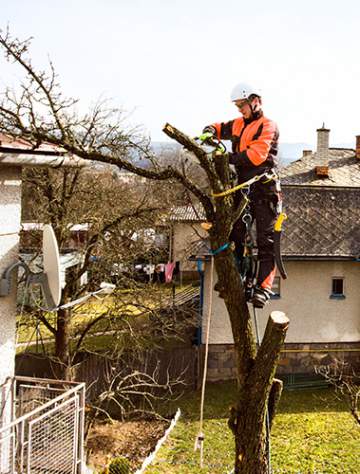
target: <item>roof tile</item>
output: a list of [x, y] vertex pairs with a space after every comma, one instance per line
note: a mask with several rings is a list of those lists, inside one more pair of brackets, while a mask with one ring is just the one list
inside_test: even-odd
[[297, 184], [301, 185], [308, 184], [314, 186], [343, 186], [360, 187], [360, 160], [356, 159], [354, 150], [348, 149], [333, 149], [329, 148], [329, 178], [324, 178], [318, 177], [315, 172], [315, 167], [321, 164], [317, 153], [313, 153], [305, 156], [282, 169], [280, 173], [282, 184]]

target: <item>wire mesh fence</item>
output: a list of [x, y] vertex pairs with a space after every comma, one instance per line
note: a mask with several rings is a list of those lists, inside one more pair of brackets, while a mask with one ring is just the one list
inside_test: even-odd
[[[11, 383], [11, 389], [7, 391], [6, 408], [2, 414], [2, 425], [0, 429], [0, 474], [80, 474], [84, 459], [83, 445], [84, 423], [85, 385], [54, 380], [36, 379], [25, 377], [15, 377]], [[4, 406], [4, 396], [0, 402]]]

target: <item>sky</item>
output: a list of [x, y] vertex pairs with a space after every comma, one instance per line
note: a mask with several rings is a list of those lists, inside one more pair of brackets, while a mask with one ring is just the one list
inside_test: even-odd
[[[206, 124], [237, 118], [238, 112], [230, 100], [231, 88], [240, 81], [248, 82], [262, 90], [264, 113], [279, 124], [281, 143], [316, 143], [316, 131], [322, 124], [331, 129], [330, 145], [347, 143], [355, 145], [355, 135], [360, 134], [360, 33], [360, 2], [356, 0], [271, 0], [258, 0], [254, 2], [235, 0], [66, 0], [55, 2], [40, 0], [1, 0], [0, 29], [8, 25], [12, 34], [22, 39], [33, 37], [30, 53], [35, 67], [46, 68], [49, 57], [54, 64], [64, 93], [79, 100], [84, 111], [100, 98], [109, 99], [112, 104], [127, 111], [129, 125], [141, 125], [153, 141], [168, 141], [161, 129], [167, 121], [191, 136], [199, 134]], [[19, 70], [0, 59], [0, 91], [19, 77]]]

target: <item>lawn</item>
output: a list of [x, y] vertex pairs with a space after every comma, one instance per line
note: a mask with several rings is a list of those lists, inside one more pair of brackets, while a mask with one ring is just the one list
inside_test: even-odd
[[[106, 314], [110, 311], [114, 320], [118, 314], [122, 319], [125, 312], [129, 317], [134, 316], [146, 315], [149, 310], [165, 305], [171, 298], [172, 290], [169, 285], [149, 285], [142, 293], [130, 290], [117, 290], [116, 297], [113, 295], [105, 297], [100, 300], [93, 297], [84, 303], [73, 308], [72, 323], [72, 329], [84, 325], [92, 321], [102, 314]], [[36, 319], [27, 314], [23, 314], [21, 318], [18, 318], [17, 343], [21, 343], [24, 345], [18, 348], [17, 352], [23, 352], [27, 347], [35, 344], [36, 336]], [[98, 335], [103, 331], [109, 331], [109, 317], [102, 319], [89, 331], [88, 338], [88, 342], [86, 346], [87, 350], [100, 350], [111, 342], [112, 336]], [[37, 330], [39, 338], [46, 342], [49, 347], [52, 346], [53, 335], [43, 323], [39, 322]], [[49, 313], [48, 318], [52, 325], [56, 325], [54, 313]], [[189, 287], [188, 285], [176, 288], [177, 293]]]
[[[346, 473], [353, 474], [360, 473], [360, 430], [351, 417], [343, 403], [336, 398], [334, 392], [328, 388], [319, 390], [284, 391], [272, 432], [271, 444], [272, 466], [274, 474]], [[225, 474], [230, 472], [233, 462], [233, 442], [232, 435], [227, 427], [227, 413], [234, 397], [234, 384], [230, 383], [209, 385], [207, 390], [204, 427], [205, 437], [205, 468], [199, 469], [199, 450], [194, 454], [194, 442], [198, 429], [198, 411], [200, 403], [199, 393], [188, 396], [178, 403], [183, 414], [166, 442], [160, 450], [153, 465], [147, 469], [146, 474], [202, 474]]]

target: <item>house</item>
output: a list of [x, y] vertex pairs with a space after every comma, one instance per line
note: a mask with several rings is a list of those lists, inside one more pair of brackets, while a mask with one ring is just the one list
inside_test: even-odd
[[[57, 149], [50, 145], [42, 145], [35, 151], [32, 145], [24, 140], [14, 140], [4, 134], [0, 134], [0, 253], [0, 270], [1, 274], [18, 258], [21, 223], [21, 180], [22, 166], [35, 166], [84, 165], [84, 160], [68, 156], [64, 151]], [[12, 295], [0, 298], [0, 315], [2, 322], [2, 330], [0, 334], [0, 358], [3, 362], [0, 368], [0, 385], [4, 383], [7, 378], [14, 376], [15, 332], [16, 300], [14, 288]]]
[[[266, 325], [268, 316], [273, 310], [284, 311], [291, 320], [278, 371], [280, 373], [297, 373], [312, 372], [314, 365], [326, 357], [344, 358], [360, 365], [360, 249], [360, 136], [356, 140], [356, 149], [329, 148], [329, 130], [323, 126], [318, 131], [317, 152], [305, 151], [304, 156], [283, 169], [281, 173], [285, 208], [288, 218], [284, 225], [282, 252], [288, 274], [288, 280], [281, 280], [278, 274], [275, 279], [273, 290], [275, 294], [268, 305], [263, 309], [257, 311], [257, 321], [261, 338]], [[210, 265], [205, 262], [202, 322], [202, 332], [204, 336], [210, 298], [212, 298], [212, 315], [210, 335], [208, 378], [212, 380], [222, 379], [234, 376], [233, 341], [229, 319], [223, 300], [209, 287], [210, 275]], [[200, 226], [204, 216], [188, 209], [189, 227]], [[208, 262], [206, 251], [200, 250], [196, 255]], [[183, 220], [180, 225], [186, 226], [187, 222]], [[173, 239], [180, 242], [181, 236]]]
[[200, 205], [194, 205], [192, 206], [182, 206], [174, 208], [170, 216], [169, 224], [170, 228], [169, 249], [170, 261], [180, 261], [180, 280], [193, 279], [197, 279], [198, 275], [196, 265], [189, 257], [194, 253], [194, 249], [205, 239], [207, 234], [201, 225], [205, 218], [204, 211]]
[[[76, 472], [81, 473], [83, 458], [84, 384], [19, 377], [14, 374], [15, 366], [16, 308], [16, 285], [12, 285], [12, 289], [9, 295], [0, 297], [0, 316], [1, 320], [0, 345], [0, 472], [13, 473], [18, 472], [19, 455], [22, 463], [21, 468], [28, 472], [43, 472], [57, 468], [57, 472], [75, 472], [72, 467], [76, 465]], [[1, 276], [13, 264], [18, 261], [21, 224], [21, 204], [22, 168], [26, 166], [36, 167], [41, 166], [49, 167], [66, 166], [87, 166], [87, 162], [51, 145], [44, 144], [37, 148], [25, 140], [15, 140], [0, 133], [0, 270]], [[17, 405], [16, 413], [12, 408]], [[55, 424], [61, 428], [55, 429]]]

